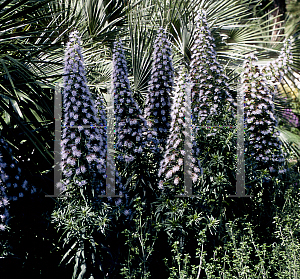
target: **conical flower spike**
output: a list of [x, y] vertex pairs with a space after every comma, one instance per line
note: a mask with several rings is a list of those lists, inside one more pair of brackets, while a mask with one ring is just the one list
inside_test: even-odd
[[257, 169], [269, 168], [270, 172], [278, 171], [279, 173], [286, 172], [280, 166], [284, 163], [284, 155], [281, 148], [281, 143], [278, 137], [280, 133], [276, 130], [277, 122], [274, 113], [274, 108], [273, 97], [267, 84], [267, 81], [256, 64], [255, 66], [254, 63], [257, 59], [253, 54], [251, 54], [246, 57], [244, 64], [244, 71], [242, 75], [242, 81], [245, 100], [245, 107], [244, 111], [245, 115], [245, 126], [246, 134], [245, 149], [246, 155], [251, 156], [256, 161]]
[[85, 74], [83, 58], [81, 50], [81, 40], [77, 31], [70, 34], [70, 39], [67, 45], [65, 56], [63, 103], [64, 109], [64, 126], [62, 138], [62, 167], [65, 178], [63, 186], [63, 191], [72, 183], [75, 187], [84, 188], [90, 193], [94, 189], [98, 195], [101, 188], [101, 195], [105, 191], [106, 179], [106, 161], [107, 148], [106, 125], [105, 114], [101, 112], [101, 119], [99, 120], [93, 99], [88, 87]]
[[[198, 125], [205, 125], [208, 123], [212, 123], [216, 125], [223, 125], [234, 124], [229, 122], [233, 121], [234, 117], [233, 108], [233, 100], [229, 92], [228, 78], [224, 73], [223, 68], [217, 60], [217, 55], [215, 49], [214, 39], [211, 34], [206, 18], [206, 14], [204, 10], [200, 10], [195, 19], [196, 23], [195, 40], [193, 47], [191, 49], [192, 54], [191, 58], [190, 73], [191, 82], [193, 83], [192, 92], [192, 112], [193, 124]], [[226, 120], [224, 119], [224, 115], [229, 115], [230, 119]]]
[[293, 62], [292, 47], [293, 49], [294, 37], [289, 37], [291, 38], [287, 38], [284, 42], [283, 48], [281, 49], [279, 57], [273, 62], [264, 67], [263, 67], [262, 71], [265, 75], [268, 81], [274, 82], [281, 81], [284, 76], [291, 68], [290, 66]]
[[190, 168], [188, 175], [194, 184], [197, 180], [200, 172], [198, 161], [196, 165], [196, 160], [193, 155], [192, 142], [193, 138], [189, 138], [189, 134], [186, 130], [186, 117], [190, 117], [191, 112], [188, 111], [187, 106], [186, 92], [187, 74], [181, 71], [177, 82], [177, 86], [174, 94], [174, 98], [171, 110], [171, 116], [172, 120], [171, 124], [170, 133], [168, 138], [163, 160], [160, 163], [160, 167], [158, 175], [161, 179], [159, 183], [159, 188], [163, 190], [165, 187], [169, 188], [173, 193], [177, 189], [177, 194], [182, 193], [184, 189], [184, 169], [185, 151], [186, 153], [185, 145], [188, 145], [191, 149], [191, 154], [188, 154], [188, 161]]
[[127, 63], [126, 62], [124, 52], [121, 41], [117, 41], [114, 45], [113, 62], [112, 82], [114, 98], [114, 105], [116, 121], [116, 150], [121, 152], [125, 155], [119, 155], [118, 159], [128, 162], [134, 160], [135, 156], [143, 152], [145, 145], [144, 135], [147, 131], [147, 125], [146, 121], [142, 115], [142, 112], [137, 103], [133, 98], [128, 77]]
[[156, 39], [154, 43], [153, 62], [151, 74], [151, 78], [149, 84], [149, 94], [146, 99], [144, 112], [150, 129], [157, 132], [157, 139], [162, 148], [164, 150], [170, 127], [171, 117], [170, 118], [171, 101], [171, 94], [173, 86], [173, 70], [170, 44], [165, 31], [163, 28], [159, 28]]

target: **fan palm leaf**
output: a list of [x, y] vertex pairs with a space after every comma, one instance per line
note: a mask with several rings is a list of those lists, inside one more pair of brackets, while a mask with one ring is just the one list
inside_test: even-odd
[[149, 78], [150, 78], [152, 62], [152, 52], [154, 36], [153, 31], [146, 28], [147, 27], [139, 22], [136, 24], [130, 24], [130, 36], [131, 56], [134, 82], [134, 91], [140, 93], [144, 95], [147, 91]]
[[65, 32], [75, 23], [62, 16], [61, 9], [62, 2], [49, 0], [35, 1], [23, 0], [25, 1], [8, 0], [0, 2], [0, 117], [2, 134], [13, 149], [14, 156], [23, 162], [25, 158], [31, 159], [34, 151], [38, 151], [28, 168], [32, 172], [37, 173], [46, 169], [50, 169], [53, 164], [53, 155], [50, 151], [53, 140], [53, 130], [51, 126], [53, 122], [53, 112], [51, 88], [51, 79], [57, 75], [57, 69], [61, 68], [62, 57], [60, 51]]

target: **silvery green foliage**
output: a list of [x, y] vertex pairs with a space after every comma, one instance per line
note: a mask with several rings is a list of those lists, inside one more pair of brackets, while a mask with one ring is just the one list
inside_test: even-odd
[[257, 65], [253, 64], [257, 59], [254, 54], [246, 55], [246, 59], [243, 66], [245, 70], [242, 74], [242, 90], [244, 91], [245, 105], [244, 113], [245, 115], [245, 135], [247, 139], [245, 142], [245, 153], [253, 158], [256, 162], [259, 168], [269, 168], [270, 172], [275, 172], [282, 173], [286, 171], [279, 166], [284, 163], [284, 155], [281, 147], [281, 143], [278, 137], [280, 133], [276, 130], [277, 122], [274, 113], [274, 109], [273, 96], [267, 83], [267, 80]]
[[194, 151], [192, 147], [193, 135], [190, 139], [186, 129], [185, 117], [190, 117], [191, 112], [188, 109], [188, 100], [186, 97], [186, 86], [189, 81], [186, 72], [180, 71], [175, 90], [173, 102], [171, 109], [171, 120], [172, 118], [170, 133], [167, 140], [166, 149], [164, 153], [163, 159], [160, 163], [160, 167], [158, 175], [161, 179], [159, 183], [159, 189], [164, 189], [167, 184], [173, 192], [178, 184], [180, 191], [184, 190], [184, 162], [186, 149], [184, 148], [186, 143], [191, 149], [191, 154], [187, 154], [188, 156], [187, 160], [190, 165], [190, 170], [188, 173], [194, 183], [197, 181], [200, 171], [199, 166], [199, 162], [196, 163], [196, 160], [193, 155]]
[[[206, 18], [206, 13], [204, 10], [200, 10], [195, 19], [196, 23], [195, 38], [194, 44], [191, 50], [192, 54], [190, 68], [190, 77], [193, 84], [192, 91], [192, 116], [194, 125], [201, 125], [212, 122], [216, 125], [227, 125], [222, 118], [226, 110], [233, 118], [233, 100], [229, 92], [228, 78], [224, 73], [223, 68], [217, 60], [217, 55], [215, 49], [214, 39], [211, 34]], [[230, 108], [225, 108], [226, 103]]]
[[164, 150], [170, 127], [171, 118], [170, 114], [171, 102], [171, 94], [173, 86], [173, 75], [174, 69], [173, 69], [170, 43], [167, 37], [166, 32], [162, 27], [160, 27], [154, 44], [153, 59], [151, 74], [151, 78], [149, 82], [149, 93], [146, 98], [144, 115], [148, 122], [149, 128], [157, 133], [158, 145], [159, 143]]
[[[144, 137], [148, 130], [146, 121], [142, 115], [142, 112], [137, 103], [133, 98], [128, 77], [127, 63], [126, 62], [121, 40], [114, 43], [113, 64], [112, 83], [114, 98], [114, 106], [116, 122], [116, 150], [121, 152], [125, 155], [119, 155], [118, 157], [121, 161], [125, 160], [127, 162], [132, 161], [136, 155], [143, 153], [145, 147], [146, 141]], [[155, 136], [154, 132], [151, 136]]]
[[18, 163], [15, 158], [11, 154], [12, 150], [8, 146], [7, 142], [2, 138], [0, 140], [0, 231], [4, 231], [8, 223], [9, 213], [9, 208], [12, 204], [12, 202], [16, 201], [20, 198], [22, 198], [27, 195], [30, 195], [36, 192], [36, 188], [33, 186], [28, 184], [27, 180], [22, 179], [21, 169], [18, 167]]
[[[68, 127], [63, 128], [62, 143], [62, 167], [64, 178], [62, 190], [66, 190], [68, 185], [72, 184], [76, 187], [87, 189], [89, 192], [94, 190], [99, 194], [105, 194], [106, 176], [106, 160], [107, 145], [106, 128], [105, 130], [106, 121], [104, 112], [100, 113], [100, 120], [97, 116], [97, 112], [94, 101], [87, 85], [86, 75], [81, 48], [81, 40], [77, 31], [70, 33], [70, 38], [66, 49], [65, 56], [63, 102], [63, 106], [64, 118], [63, 125]], [[96, 186], [91, 187], [90, 183], [93, 179], [96, 183]], [[93, 128], [83, 128], [82, 125], [93, 126]], [[119, 184], [119, 176], [116, 172], [116, 179]], [[73, 129], [72, 126], [80, 126]], [[109, 184], [108, 187], [115, 187]]]

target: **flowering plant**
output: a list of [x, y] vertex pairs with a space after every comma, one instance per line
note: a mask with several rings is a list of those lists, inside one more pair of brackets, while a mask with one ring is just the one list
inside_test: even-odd
[[[145, 135], [148, 131], [148, 127], [146, 121], [142, 115], [142, 111], [139, 107], [137, 102], [133, 98], [128, 77], [127, 63], [126, 62], [124, 52], [121, 41], [120, 40], [114, 43], [113, 63], [112, 83], [114, 98], [114, 104], [116, 120], [116, 150], [125, 154], [120, 156], [117, 158], [128, 162], [132, 161], [136, 155], [143, 153], [146, 142]], [[148, 134], [154, 137], [155, 133], [150, 133]]]
[[[105, 189], [106, 167], [105, 162], [107, 149], [106, 122], [106, 118], [103, 110], [100, 110], [100, 120], [97, 116], [97, 112], [94, 101], [87, 85], [86, 76], [81, 48], [81, 40], [77, 31], [70, 34], [70, 39], [67, 45], [65, 56], [64, 81], [63, 101], [64, 109], [64, 115], [62, 141], [62, 169], [65, 177], [63, 183], [63, 190], [66, 190], [68, 184], [69, 190], [72, 189], [76, 192], [76, 188], [81, 189], [85, 189], [85, 194], [95, 197], [100, 194], [105, 194]], [[96, 184], [92, 185], [91, 177]], [[91, 126], [86, 129], [82, 126]], [[118, 177], [117, 173], [117, 182], [119, 182]], [[114, 187], [112, 184], [107, 186]]]
[[242, 81], [245, 98], [245, 127], [247, 140], [245, 143], [245, 153], [256, 161], [257, 169], [261, 169], [268, 168], [270, 172], [275, 172], [282, 173], [286, 171], [280, 168], [284, 161], [285, 161], [283, 152], [281, 148], [281, 143], [278, 137], [280, 133], [276, 130], [277, 122], [274, 113], [274, 109], [273, 96], [267, 83], [267, 80], [257, 65], [253, 65], [257, 59], [254, 54], [251, 54], [246, 57], [244, 64], [244, 71], [242, 75]]
[[[159, 183], [159, 188], [164, 191], [164, 185], [167, 184], [169, 189], [173, 194], [177, 191], [180, 185], [182, 193], [184, 182], [184, 168], [188, 166], [190, 170], [185, 170], [194, 184], [197, 182], [200, 171], [199, 165], [193, 155], [194, 151], [192, 146], [193, 137], [188, 132], [185, 128], [190, 128], [186, 122], [189, 117], [190, 119], [190, 112], [188, 109], [188, 103], [190, 107], [190, 96], [187, 96], [186, 87], [188, 80], [187, 74], [182, 70], [179, 75], [176, 85], [177, 85], [174, 93], [172, 106], [171, 109], [171, 120], [172, 118], [170, 133], [167, 140], [166, 149], [164, 153], [163, 159], [160, 163], [160, 167], [158, 175], [161, 179]], [[187, 165], [184, 165], [184, 159], [188, 159]], [[186, 155], [187, 150], [193, 151]], [[186, 149], [187, 144], [191, 149]]]
[[[62, 158], [63, 182], [62, 186], [63, 194], [60, 198], [59, 207], [52, 213], [52, 220], [58, 230], [63, 230], [66, 234], [63, 240], [64, 245], [72, 244], [63, 257], [62, 261], [70, 255], [72, 260], [75, 256], [74, 277], [79, 271], [78, 262], [81, 268], [79, 277], [84, 274], [90, 278], [101, 265], [101, 256], [96, 248], [95, 239], [98, 230], [105, 235], [111, 207], [98, 198], [100, 194], [104, 195], [107, 187], [115, 187], [114, 182], [121, 188], [121, 181], [117, 171], [115, 172], [116, 181], [112, 178], [106, 184], [106, 167], [112, 163], [107, 157], [107, 137], [106, 133], [107, 123], [101, 98], [98, 104], [101, 109], [97, 112], [94, 101], [88, 87], [81, 48], [81, 40], [77, 31], [71, 33], [65, 54], [63, 103], [64, 107], [64, 114], [62, 142]], [[77, 255], [71, 255], [75, 250]], [[93, 261], [86, 261], [86, 257]], [[96, 116], [98, 112], [100, 119]]]
[[153, 57], [153, 61], [151, 73], [151, 77], [149, 83], [149, 93], [146, 98], [144, 114], [146, 119], [147, 119], [150, 130], [154, 131], [159, 144], [164, 150], [169, 131], [171, 118], [170, 116], [171, 100], [171, 96], [173, 85], [173, 67], [172, 63], [170, 43], [167, 37], [166, 32], [161, 26], [158, 31], [156, 39], [154, 43]]
[[[191, 91], [192, 99], [191, 103], [193, 132], [195, 138], [193, 144], [195, 147], [195, 156], [200, 162], [203, 167], [203, 174], [199, 182], [206, 195], [218, 196], [219, 203], [225, 194], [232, 185], [235, 180], [236, 159], [235, 158], [236, 142], [234, 130], [235, 122], [235, 115], [234, 111], [235, 105], [229, 89], [228, 79], [222, 66], [217, 59], [216, 46], [206, 18], [206, 11], [200, 9], [195, 18], [196, 25], [194, 36], [194, 43], [191, 49], [191, 54], [190, 70], [189, 74], [192, 85]], [[213, 192], [218, 192], [218, 194], [213, 194]]]
[[[192, 114], [193, 124], [198, 125], [210, 125], [213, 123], [215, 126], [220, 125], [224, 126], [232, 124], [234, 115], [233, 110], [233, 99], [229, 91], [228, 77], [224, 74], [224, 70], [217, 60], [217, 55], [215, 49], [214, 39], [208, 26], [206, 18], [206, 12], [200, 9], [195, 19], [196, 23], [195, 38], [194, 44], [191, 49], [192, 54], [190, 68], [190, 75], [192, 84]], [[226, 116], [230, 116], [229, 120]]]

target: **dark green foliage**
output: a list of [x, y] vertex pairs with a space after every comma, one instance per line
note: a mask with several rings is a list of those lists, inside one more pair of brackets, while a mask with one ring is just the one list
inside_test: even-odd
[[[39, 104], [41, 120], [49, 119], [52, 113], [50, 93], [35, 81], [53, 72], [49, 63], [49, 72], [42, 67], [30, 66], [29, 60], [37, 57], [44, 48], [39, 45], [32, 45], [32, 52], [27, 48], [25, 56], [19, 51], [8, 53], [24, 60], [31, 78], [33, 69], [37, 70], [35, 78], [17, 83], [20, 72], [18, 63], [7, 64], [17, 90], [15, 94], [12, 84], [3, 70], [1, 82], [3, 107], [9, 104], [10, 112], [1, 111], [2, 135], [12, 148], [8, 155], [19, 159], [22, 172], [39, 190], [39, 196], [16, 201], [10, 212], [10, 231], [0, 232], [1, 241], [0, 278], [72, 278], [105, 279], [136, 278], [197, 279], [204, 278], [253, 279], [282, 278], [287, 279], [299, 277], [299, 213], [299, 199], [300, 163], [284, 163], [285, 173], [268, 175], [265, 170], [269, 165], [260, 165], [248, 158], [246, 162], [246, 184], [247, 194], [253, 194], [254, 198], [229, 198], [227, 194], [234, 194], [236, 189], [236, 134], [233, 103], [229, 94], [236, 95], [235, 86], [230, 79], [226, 77], [224, 69], [218, 61], [215, 49], [221, 50], [220, 58], [226, 57], [226, 47], [234, 49], [232, 57], [239, 57], [250, 50], [245, 45], [254, 46], [252, 41], [263, 35], [247, 28], [241, 33], [238, 27], [231, 29], [225, 25], [241, 23], [237, 18], [244, 15], [253, 2], [241, 0], [175, 1], [153, 2], [149, 0], [133, 9], [130, 20], [134, 27], [136, 14], [143, 13], [140, 28], [144, 35], [133, 41], [134, 31], [129, 37], [132, 41], [123, 40], [125, 50], [131, 45], [133, 70], [128, 69], [129, 76], [123, 77], [127, 84], [118, 91], [130, 91], [131, 73], [134, 73], [134, 94], [127, 94], [126, 98], [135, 109], [134, 117], [139, 116], [143, 101], [140, 92], [146, 93], [150, 72], [152, 45], [152, 37], [155, 32], [157, 20], [172, 33], [172, 42], [177, 44], [187, 61], [192, 53], [191, 77], [195, 80], [193, 108], [198, 108], [201, 113], [209, 112], [208, 123], [201, 120], [204, 115], [196, 115], [197, 124], [207, 126], [194, 130], [196, 151], [196, 157], [201, 166], [199, 178], [193, 187], [193, 192], [197, 197], [175, 197], [172, 193], [161, 195], [158, 172], [163, 155], [154, 138], [143, 145], [143, 153], [128, 149], [119, 150], [135, 158], [116, 165], [124, 183], [124, 198], [100, 198], [96, 203], [77, 186], [72, 187], [73, 195], [53, 199], [45, 198], [41, 188], [53, 191], [53, 172], [47, 164], [47, 152], [37, 149], [42, 143], [49, 148], [53, 127], [41, 127], [36, 121], [36, 114], [30, 114], [29, 110]], [[65, 28], [72, 24], [79, 26], [86, 36], [85, 47], [95, 49], [103, 60], [94, 66], [93, 53], [87, 49], [83, 52], [88, 58], [90, 79], [95, 93], [100, 88], [103, 93], [107, 91], [103, 81], [110, 80], [111, 53], [103, 46], [112, 44], [116, 35], [126, 34], [126, 12], [132, 8], [127, 1], [70, 1], [64, 2], [59, 18], [70, 18], [70, 22], [61, 22], [55, 32], [41, 37], [55, 40], [58, 34], [66, 40], [69, 32]], [[216, 39], [214, 47], [208, 24], [202, 19], [203, 29], [197, 33], [207, 36], [204, 41], [195, 41], [194, 49], [189, 49], [192, 37], [185, 27], [185, 19], [191, 17], [198, 4], [207, 10], [208, 22]], [[20, 1], [18, 7], [17, 1], [9, 0], [0, 3], [18, 13], [25, 2], [32, 12], [25, 19], [47, 24], [47, 8], [43, 9], [44, 1]], [[235, 44], [234, 36], [224, 41], [219, 34], [232, 32], [243, 38]], [[20, 91], [35, 100], [32, 108], [27, 99], [17, 100]], [[124, 114], [116, 116], [126, 120], [132, 116], [128, 106], [123, 106]], [[17, 104], [27, 116], [24, 121], [17, 118], [19, 112], [12, 107]], [[39, 23], [29, 27], [35, 30], [28, 42], [34, 42], [34, 35], [39, 29]], [[183, 172], [180, 168], [181, 181], [176, 187], [184, 191]], [[105, 113], [105, 106], [100, 105], [97, 114], [101, 118]], [[174, 112], [174, 127], [178, 126], [181, 117]], [[127, 131], [124, 135], [134, 143], [133, 131]], [[126, 129], [133, 128], [139, 132], [138, 126], [127, 121]], [[168, 150], [176, 151], [183, 148], [170, 143]], [[168, 57], [154, 65], [171, 61], [170, 51]], [[51, 62], [57, 66], [62, 64], [60, 58]], [[22, 129], [23, 125], [31, 125], [26, 134]], [[39, 139], [40, 143], [32, 144], [33, 135]], [[175, 177], [166, 183], [172, 189]], [[183, 100], [174, 94], [179, 104], [183, 107]], [[136, 46], [141, 38], [145, 48]], [[120, 62], [124, 67], [126, 63], [124, 54]], [[147, 33], [149, 22], [152, 22], [151, 33]], [[229, 59], [225, 61], [232, 65], [238, 62]], [[178, 69], [183, 56], [177, 62], [174, 68]], [[168, 139], [170, 131], [165, 131], [164, 140]], [[17, 23], [22, 22], [22, 13], [17, 18]], [[16, 39], [15, 46], [25, 42]], [[169, 78], [180, 74], [169, 72]], [[16, 35], [24, 27], [17, 26]], [[31, 7], [40, 7], [41, 11], [37, 12]], [[100, 67], [102, 73], [94, 79]], [[157, 86], [162, 80], [153, 81]], [[0, 12], [0, 20], [6, 16]], [[170, 105], [166, 112], [171, 115]], [[244, 32], [249, 32], [253, 32], [247, 37]], [[43, 52], [39, 59], [45, 59]], [[136, 65], [145, 62], [140, 68]], [[116, 137], [122, 134], [121, 128]], [[136, 52], [140, 58], [135, 60]], [[9, 95], [10, 103], [5, 101]], [[35, 99], [38, 94], [42, 99]], [[220, 125], [228, 127], [211, 127]], [[201, 49], [202, 44], [208, 47]], [[10, 114], [10, 122], [6, 123]]]

